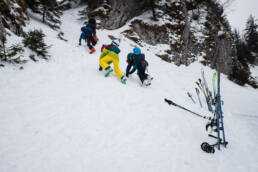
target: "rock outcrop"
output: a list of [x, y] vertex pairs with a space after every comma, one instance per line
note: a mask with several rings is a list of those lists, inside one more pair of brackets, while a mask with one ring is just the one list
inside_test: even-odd
[[139, 2], [136, 0], [129, 1], [123, 0], [113, 0], [99, 2], [99, 6], [88, 13], [89, 16], [98, 18], [101, 22], [101, 27], [108, 29], [115, 29], [123, 26], [126, 22], [130, 21], [130, 29], [123, 31], [124, 35], [138, 44], [141, 45], [141, 41], [152, 45], [163, 44], [167, 44], [171, 47], [162, 54], [156, 54], [161, 58], [169, 62], [173, 62], [177, 65], [188, 65], [197, 60], [201, 60], [204, 65], [208, 65], [213, 68], [219, 65], [221, 71], [226, 74], [230, 74], [232, 66], [232, 56], [234, 56], [235, 48], [233, 39], [230, 33], [230, 27], [223, 15], [223, 9], [221, 5], [211, 0], [201, 0], [194, 2], [190, 0], [181, 0], [159, 1], [156, 5], [156, 17], [158, 21], [153, 21], [151, 9], [146, 7], [147, 0]]

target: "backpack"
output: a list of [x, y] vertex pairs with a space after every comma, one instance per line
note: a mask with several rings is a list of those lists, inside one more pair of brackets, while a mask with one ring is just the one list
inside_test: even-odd
[[109, 50], [114, 46], [110, 45], [103, 44], [101, 48], [101, 52], [102, 52], [104, 48], [105, 48]]
[[87, 35], [92, 34], [93, 33], [93, 29], [91, 27], [87, 26], [83, 26], [82, 28], [81, 26], [81, 31], [85, 33]]
[[107, 46], [103, 44], [101, 48], [101, 53], [103, 50], [103, 49]]

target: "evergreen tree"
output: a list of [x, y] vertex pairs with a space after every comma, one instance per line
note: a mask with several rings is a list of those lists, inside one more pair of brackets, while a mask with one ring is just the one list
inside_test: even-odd
[[155, 21], [159, 21], [158, 20], [156, 16], [155, 7], [156, 9], [156, 3], [154, 3], [158, 0], [146, 0], [145, 3], [146, 3], [146, 7], [151, 9], [153, 17], [154, 22]]
[[36, 30], [30, 31], [24, 35], [23, 43], [25, 47], [27, 47], [37, 54], [37, 56], [47, 60], [50, 56], [48, 55], [48, 51], [47, 51], [50, 47], [45, 44], [44, 39], [45, 35], [42, 30], [38, 30], [34, 29]]
[[232, 72], [229, 76], [229, 79], [233, 81], [242, 86], [249, 82], [249, 78], [251, 73], [250, 74], [250, 70], [248, 66], [247, 69], [243, 64], [238, 61], [238, 59], [233, 59], [232, 68]]
[[246, 43], [242, 40], [238, 31], [236, 30], [234, 30], [233, 35], [234, 41], [235, 39], [236, 51], [236, 58], [233, 59], [232, 68], [232, 72], [229, 76], [229, 79], [234, 81], [235, 82], [240, 85], [243, 85], [248, 84], [255, 88], [257, 88], [257, 84], [254, 78], [251, 77], [251, 74], [250, 69], [248, 63], [248, 59], [251, 55], [250, 51]]
[[47, 23], [51, 28], [55, 29], [59, 29], [59, 24], [60, 26], [61, 22], [59, 19], [62, 14], [62, 11], [58, 4], [56, 0], [25, 0], [32, 11], [41, 15], [42, 15], [42, 21], [43, 23]]
[[[7, 40], [6, 37], [7, 36], [6, 33], [4, 26], [2, 22], [2, 15], [0, 11], [0, 61], [4, 62], [15, 63], [25, 63], [25, 61], [20, 59], [21, 54], [25, 51], [24, 50], [20, 44], [13, 44], [12, 46], [8, 47], [6, 45]], [[16, 57], [16, 58], [13, 57], [17, 56]]]
[[235, 41], [236, 47], [236, 51], [237, 49], [236, 55], [238, 60], [243, 66], [248, 67], [248, 57], [251, 55], [246, 44], [245, 43], [241, 38], [239, 32], [236, 30], [234, 30], [233, 36]]
[[246, 40], [246, 45], [249, 51], [250, 51], [250, 55], [247, 58], [247, 59], [250, 63], [254, 64], [256, 57], [258, 54], [258, 26], [255, 22], [255, 20], [253, 16], [252, 15], [248, 18], [247, 22], [244, 36], [245, 42]]

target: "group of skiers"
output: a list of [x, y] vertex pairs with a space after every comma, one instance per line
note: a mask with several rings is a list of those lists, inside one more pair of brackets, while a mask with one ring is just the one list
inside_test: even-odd
[[[126, 84], [127, 79], [125, 77], [129, 78], [129, 75], [133, 73], [137, 70], [137, 73], [141, 81], [142, 85], [147, 86], [151, 84], [152, 77], [146, 73], [148, 63], [145, 59], [145, 54], [141, 53], [141, 49], [138, 47], [133, 48], [133, 52], [128, 54], [127, 58], [127, 62], [128, 64], [126, 70], [126, 75], [120, 70], [119, 65], [119, 56], [118, 54], [120, 53], [119, 44], [113, 40], [110, 44], [106, 45], [102, 45], [101, 50], [101, 54], [99, 60], [99, 71], [102, 71], [104, 69], [105, 73], [104, 74], [105, 77], [109, 76], [109, 75], [113, 70], [110, 66], [111, 63], [113, 63], [115, 73], [120, 79], [123, 84]], [[98, 39], [96, 35], [96, 20], [92, 18], [88, 20], [88, 24], [87, 25], [82, 27], [81, 30], [82, 32], [79, 39], [79, 45], [81, 45], [82, 38], [83, 39], [87, 42], [87, 46], [88, 46], [90, 50], [90, 54], [91, 54], [96, 51], [94, 47], [98, 41]]]

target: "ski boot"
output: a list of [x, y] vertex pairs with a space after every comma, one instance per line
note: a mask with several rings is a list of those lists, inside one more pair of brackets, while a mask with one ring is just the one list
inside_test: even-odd
[[148, 74], [147, 79], [151, 81], [152, 79], [153, 81], [153, 77], [149, 75]]
[[95, 48], [93, 47], [90, 51], [89, 53], [91, 54], [95, 52]]
[[126, 77], [123, 76], [121, 79], [121, 82], [124, 84], [126, 84], [126, 80], [127, 82]]
[[142, 84], [143, 86], [147, 86], [146, 87], [151, 85], [151, 81], [147, 79], [145, 79]]
[[109, 74], [114, 70], [110, 67], [109, 66], [106, 70], [106, 71], [104, 75], [105, 77], [109, 76]]

